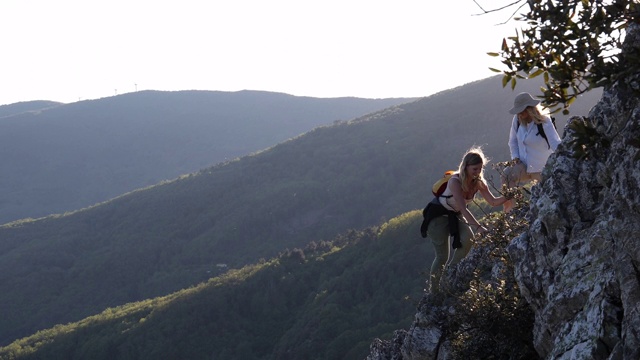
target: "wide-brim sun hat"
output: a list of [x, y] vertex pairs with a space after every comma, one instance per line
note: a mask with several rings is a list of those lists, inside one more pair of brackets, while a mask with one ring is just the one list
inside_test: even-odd
[[517, 95], [514, 101], [514, 106], [509, 111], [510, 114], [517, 114], [523, 111], [529, 106], [534, 106], [539, 105], [540, 101], [533, 98], [529, 93], [524, 92]]

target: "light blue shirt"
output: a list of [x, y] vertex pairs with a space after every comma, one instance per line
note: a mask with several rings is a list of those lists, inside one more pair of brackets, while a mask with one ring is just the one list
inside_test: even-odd
[[550, 118], [546, 116], [546, 120], [543, 124], [543, 128], [549, 142], [549, 145], [542, 136], [538, 134], [538, 130], [537, 125], [533, 122], [526, 125], [520, 125], [518, 128], [518, 120], [516, 114], [513, 119], [509, 137], [509, 146], [512, 159], [518, 158], [526, 165], [528, 173], [536, 173], [541, 172], [546, 163], [548, 158], [556, 149], [561, 140]]

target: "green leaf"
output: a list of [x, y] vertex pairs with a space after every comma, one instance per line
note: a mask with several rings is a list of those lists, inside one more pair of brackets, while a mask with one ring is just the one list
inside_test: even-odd
[[545, 73], [545, 71], [544, 70], [539, 68], [539, 69], [534, 72], [528, 76], [530, 77], [528, 78], [534, 78], [540, 75], [541, 74]]
[[511, 77], [507, 75], [505, 75], [502, 79], [502, 86], [505, 87], [506, 87], [507, 83], [510, 81]]

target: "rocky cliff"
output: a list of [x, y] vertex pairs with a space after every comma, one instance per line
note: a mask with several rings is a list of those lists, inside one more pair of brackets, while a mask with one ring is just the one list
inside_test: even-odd
[[[509, 249], [510, 256], [516, 260], [516, 275], [521, 291], [533, 308], [536, 319], [533, 334], [535, 347], [542, 358], [561, 359], [640, 359], [640, 88], [640, 73], [620, 81], [604, 91], [602, 100], [592, 109], [587, 118], [573, 118], [568, 126], [568, 138], [547, 165], [546, 180], [538, 187], [531, 206], [530, 216], [534, 219], [528, 231], [515, 239]], [[640, 33], [636, 25], [633, 31], [628, 32], [624, 50], [628, 53], [636, 53], [640, 47]]]
[[[541, 183], [533, 187], [528, 210], [522, 217], [498, 215], [492, 218], [496, 232], [521, 234], [503, 244], [495, 237], [479, 242], [467, 258], [455, 269], [448, 269], [444, 296], [425, 294], [411, 329], [397, 331], [392, 341], [374, 340], [368, 359], [442, 359], [483, 358], [480, 354], [494, 352], [495, 358], [514, 359], [640, 359], [640, 74], [635, 70], [605, 89], [600, 102], [584, 117], [573, 117], [568, 123], [563, 141], [546, 166]], [[640, 51], [640, 25], [632, 24], [627, 31], [622, 60], [637, 64]], [[477, 355], [465, 354], [465, 347], [475, 349]]]

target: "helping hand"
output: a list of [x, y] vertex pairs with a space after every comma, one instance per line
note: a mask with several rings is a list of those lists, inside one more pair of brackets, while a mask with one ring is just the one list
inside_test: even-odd
[[486, 234], [488, 231], [489, 230], [485, 227], [481, 225], [479, 225], [476, 229], [476, 233], [482, 235]]

